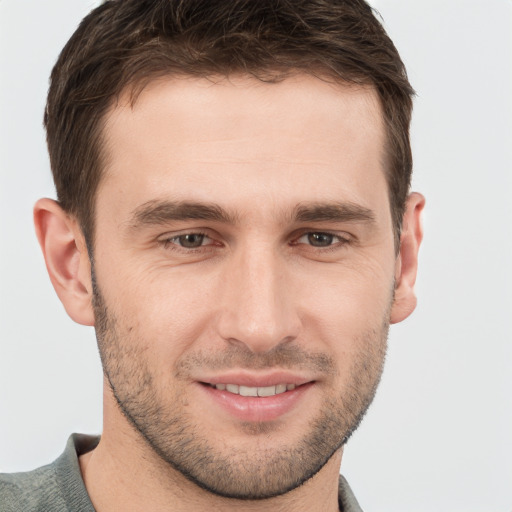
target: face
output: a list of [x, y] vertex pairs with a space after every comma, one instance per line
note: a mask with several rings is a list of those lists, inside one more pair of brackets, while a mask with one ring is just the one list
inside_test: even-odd
[[201, 79], [166, 79], [148, 86], [132, 108], [123, 98], [106, 119], [107, 166], [97, 194], [94, 265], [96, 330], [105, 373], [110, 386], [107, 399], [120, 405], [111, 422], [130, 422], [135, 437], [156, 456], [205, 489], [223, 496], [258, 499], [283, 494], [317, 473], [339, 450], [361, 419], [373, 397], [382, 369], [393, 293], [396, 262], [389, 202], [383, 167], [384, 128], [377, 98], [372, 89], [329, 84], [311, 77], [298, 76], [273, 85], [242, 77], [214, 82]]

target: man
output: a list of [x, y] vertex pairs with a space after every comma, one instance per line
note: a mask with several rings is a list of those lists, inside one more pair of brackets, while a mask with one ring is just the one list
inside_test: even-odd
[[408, 133], [413, 94], [397, 51], [363, 0], [300, 1], [268, 0], [115, 0], [106, 2], [85, 18], [62, 52], [52, 74], [45, 121], [58, 202], [43, 198], [35, 205], [35, 225], [52, 283], [72, 320], [95, 327], [104, 371], [104, 428], [101, 438], [73, 435], [63, 455], [51, 465], [29, 473], [3, 476], [0, 480], [2, 511], [231, 510], [360, 511], [346, 480], [338, 478], [343, 447], [370, 405], [381, 375], [389, 324], [404, 320], [415, 308], [414, 288], [424, 197], [408, 193], [412, 165]]

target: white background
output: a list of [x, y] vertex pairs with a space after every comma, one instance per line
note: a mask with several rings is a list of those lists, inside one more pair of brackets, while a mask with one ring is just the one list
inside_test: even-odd
[[[392, 328], [388, 361], [379, 393], [361, 428], [346, 447], [342, 468], [365, 510], [399, 512], [474, 512], [512, 511], [512, 201], [512, 2], [508, 0], [379, 0], [374, 2], [407, 66], [412, 84], [418, 92], [412, 133], [415, 158], [414, 188], [427, 195], [426, 230], [418, 283], [419, 305], [415, 314], [403, 324]], [[41, 125], [48, 77], [56, 56], [82, 17], [96, 2], [85, 0], [0, 0], [0, 471], [25, 470], [51, 461], [61, 452], [70, 431], [95, 433], [101, 430], [101, 372], [92, 329], [78, 326], [67, 318], [50, 285], [32, 228], [31, 209], [37, 197], [54, 195]]]

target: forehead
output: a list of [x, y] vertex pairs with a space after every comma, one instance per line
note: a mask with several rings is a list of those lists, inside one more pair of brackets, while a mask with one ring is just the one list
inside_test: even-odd
[[345, 200], [362, 203], [370, 199], [363, 197], [374, 189], [387, 197], [383, 167], [385, 138], [380, 104], [376, 92], [370, 87], [334, 83], [304, 75], [298, 75], [276, 83], [266, 83], [250, 77], [238, 76], [227, 78], [163, 78], [150, 83], [132, 105], [127, 91], [106, 116], [103, 133], [105, 142], [107, 164], [97, 197], [108, 196], [111, 208], [115, 203], [120, 208], [132, 209], [147, 201], [169, 197], [175, 200], [221, 202], [229, 208], [231, 202], [249, 205], [264, 198], [282, 209], [304, 201]]

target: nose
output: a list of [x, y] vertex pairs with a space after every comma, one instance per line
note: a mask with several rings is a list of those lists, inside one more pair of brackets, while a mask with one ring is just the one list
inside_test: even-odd
[[281, 344], [291, 342], [299, 335], [301, 324], [297, 309], [295, 305], [293, 287], [287, 276], [286, 261], [267, 247], [242, 251], [231, 260], [224, 273], [220, 300], [219, 333], [222, 338], [231, 343], [243, 344], [253, 352], [266, 352]]

